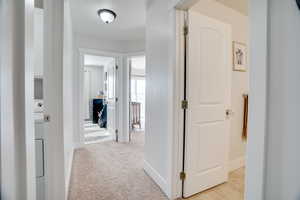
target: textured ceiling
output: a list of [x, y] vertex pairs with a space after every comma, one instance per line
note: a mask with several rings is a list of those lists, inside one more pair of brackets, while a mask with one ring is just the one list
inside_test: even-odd
[[215, 0], [218, 2], [226, 6], [238, 11], [243, 14], [246, 15], [248, 15], [248, 0]]

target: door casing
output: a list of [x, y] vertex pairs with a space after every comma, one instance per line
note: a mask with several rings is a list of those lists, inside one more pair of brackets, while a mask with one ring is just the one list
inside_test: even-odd
[[[83, 91], [84, 87], [84, 55], [87, 54], [96, 56], [100, 56], [111, 57], [115, 58], [116, 64], [118, 66], [118, 70], [116, 72], [116, 79], [115, 92], [116, 98], [117, 96], [119, 100], [120, 101], [116, 102], [116, 129], [118, 129], [119, 134], [125, 133], [124, 132], [122, 124], [123, 119], [122, 108], [123, 110], [122, 99], [120, 89], [122, 89], [122, 76], [123, 70], [122, 61], [123, 57], [122, 54], [117, 53], [113, 52], [103, 51], [93, 50], [95, 49], [78, 48], [79, 54], [79, 63], [77, 71], [79, 72], [79, 87], [77, 88], [79, 96], [79, 105], [81, 105], [79, 109], [79, 125], [78, 123], [79, 137], [80, 139], [79, 144], [76, 145], [77, 148], [84, 146], [84, 95]], [[123, 138], [122, 134], [120, 138], [122, 142], [122, 139]]]
[[130, 100], [131, 90], [130, 86], [131, 82], [130, 83], [131, 77], [131, 68], [130, 64], [131, 65], [130, 61], [132, 57], [141, 56], [145, 56], [145, 52], [136, 52], [132, 53], [124, 54], [125, 63], [124, 70], [125, 77], [124, 77], [126, 81], [122, 81], [126, 84], [125, 87], [124, 94], [123, 94], [125, 98], [124, 101], [125, 109], [125, 113], [126, 113], [123, 120], [124, 120], [125, 123], [124, 128], [124, 134], [126, 134], [124, 138], [126, 142], [130, 142], [131, 138], [131, 129], [129, 123], [130, 125]]
[[[246, 179], [245, 198], [249, 199], [264, 200], [264, 194], [265, 155], [266, 127], [267, 77], [268, 66], [267, 63], [268, 53], [268, 43], [267, 39], [268, 25], [268, 9], [269, 5], [268, 0], [253, 0], [249, 2], [250, 34], [251, 36], [250, 41], [250, 62], [260, 68], [253, 67], [250, 73], [250, 90], [249, 94], [251, 95], [250, 104], [251, 109], [249, 113], [249, 134], [247, 146]], [[180, 179], [180, 172], [182, 171], [183, 153], [183, 111], [180, 106], [184, 96], [184, 36], [183, 31], [185, 23], [185, 12], [200, 0], [176, 0], [173, 5], [175, 12], [174, 18], [175, 22], [174, 26], [175, 34], [175, 67], [173, 76], [174, 102], [173, 112], [174, 114], [173, 123], [172, 150], [172, 169], [171, 194], [173, 199], [182, 197], [182, 182]], [[254, 117], [260, 115], [260, 119], [258, 122]], [[257, 48], [262, 49], [262, 51], [256, 52]]]

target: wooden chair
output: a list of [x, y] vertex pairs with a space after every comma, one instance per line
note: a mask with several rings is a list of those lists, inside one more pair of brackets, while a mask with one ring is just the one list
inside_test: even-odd
[[131, 115], [131, 128], [134, 129], [137, 124], [141, 130], [141, 103], [137, 102], [132, 102], [130, 103], [131, 107], [130, 105], [131, 113], [130, 111]]

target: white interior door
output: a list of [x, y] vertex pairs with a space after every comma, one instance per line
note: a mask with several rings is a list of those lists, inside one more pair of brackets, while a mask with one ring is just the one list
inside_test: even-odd
[[109, 132], [113, 135], [115, 140], [118, 141], [118, 136], [116, 132], [117, 129], [116, 124], [117, 115], [116, 94], [116, 64], [115, 60], [114, 60], [107, 65], [107, 128]]
[[202, 15], [198, 13], [190, 11], [189, 14], [188, 54], [187, 77], [187, 96], [188, 104], [186, 123], [186, 135], [185, 166], [186, 178], [184, 182], [184, 197], [188, 197], [227, 181], [228, 177], [228, 169], [227, 164], [228, 158], [230, 121], [225, 111], [230, 108], [231, 76], [231, 27], [229, 25]]

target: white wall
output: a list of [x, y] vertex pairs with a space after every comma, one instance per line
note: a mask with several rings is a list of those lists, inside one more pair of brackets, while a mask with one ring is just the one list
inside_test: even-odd
[[[146, 45], [146, 52], [147, 56], [146, 65], [147, 82], [146, 93], [146, 120], [147, 118], [146, 129], [145, 158], [145, 168], [148, 173], [160, 186], [168, 196], [177, 195], [176, 191], [172, 191], [171, 186], [172, 180], [178, 180], [174, 175], [168, 173], [174, 168], [171, 165], [174, 152], [170, 153], [172, 138], [172, 129], [173, 125], [171, 119], [172, 114], [173, 92], [172, 94], [174, 82], [173, 83], [174, 63], [175, 59], [174, 55], [175, 35], [173, 5], [174, 1], [148, 1], [147, 8]], [[242, 93], [248, 93], [248, 72], [244, 73], [240, 72], [233, 72], [233, 91], [232, 102], [235, 115], [232, 121], [233, 127], [232, 126], [231, 142], [232, 144], [229, 158], [233, 161], [243, 159], [245, 152], [245, 144], [242, 139], [243, 103]], [[240, 42], [248, 43], [248, 18], [231, 9], [219, 4], [214, 5], [205, 0], [203, 0], [201, 6], [200, 3], [196, 9], [202, 11], [212, 17], [215, 17], [233, 25], [233, 39]], [[190, 1], [192, 4], [196, 1]], [[173, 16], [173, 20], [169, 19]], [[225, 13], [225, 15], [220, 14]]]
[[[244, 105], [243, 98], [243, 94], [248, 94], [249, 90], [249, 69], [247, 72], [243, 72], [235, 71], [232, 72], [231, 104], [234, 115], [232, 116], [231, 123], [230, 146], [230, 152], [229, 157], [230, 161], [229, 166], [231, 170], [238, 168], [244, 165], [244, 160], [246, 148], [246, 141], [242, 137], [243, 123]], [[214, 0], [202, 0], [192, 7], [192, 10], [203, 14], [229, 24], [232, 26], [232, 37], [233, 41], [244, 43], [248, 46], [248, 32], [249, 28], [248, 16], [246, 16], [237, 11], [234, 10], [219, 3]]]
[[85, 91], [88, 96], [88, 102], [85, 102], [89, 105], [85, 108], [89, 108], [88, 109], [85, 113], [87, 112], [88, 114], [88, 118], [86, 119], [92, 119], [93, 117], [92, 103], [92, 99], [99, 95], [99, 91], [103, 91], [104, 93], [104, 66], [87, 66], [86, 64], [84, 68], [85, 72], [83, 73], [88, 73], [88, 80], [85, 80], [87, 84], [85, 87], [88, 90], [86, 91]]
[[135, 57], [131, 57], [131, 75], [141, 76], [145, 76], [146, 74], [146, 57], [144, 56], [133, 56]]
[[73, 34], [71, 17], [69, 1], [64, 1], [64, 33], [63, 66], [63, 111], [64, 141], [65, 173], [66, 200], [67, 199], [68, 189], [71, 172], [73, 156], [74, 146], [74, 131], [77, 127], [75, 125], [74, 108], [78, 106], [73, 101], [74, 97], [74, 93], [75, 89], [73, 83], [74, 74], [73, 59]]
[[300, 79], [299, 56], [300, 44], [300, 12], [294, 0], [281, 1], [280, 0], [269, 1], [269, 29], [268, 36], [269, 41], [268, 45], [269, 49], [268, 72], [268, 88], [267, 111], [267, 139], [265, 181], [265, 200], [280, 200], [284, 199], [293, 200], [299, 200], [300, 196], [300, 173], [299, 144], [300, 138], [299, 131], [300, 95], [299, 91]]
[[173, 25], [173, 10], [169, 8], [171, 1], [152, 0], [147, 2], [146, 27], [146, 84], [146, 120], [147, 118], [145, 129], [145, 163], [144, 167], [146, 171], [169, 197], [171, 196], [171, 175], [172, 171], [171, 162], [172, 158], [171, 149], [172, 136], [171, 132], [172, 114], [171, 116], [172, 100], [172, 96], [171, 79], [173, 72], [171, 71], [173, 55], [174, 48], [171, 48]]
[[249, 3], [249, 19], [250, 41], [249, 50], [250, 54], [249, 57], [251, 67], [250, 70], [250, 89], [249, 93], [251, 97], [249, 100], [249, 132], [247, 144], [246, 177], [245, 199], [265, 200], [263, 195], [264, 191], [265, 152], [266, 134], [266, 116], [267, 94], [267, 85], [268, 69], [267, 65], [268, 45], [267, 46], [268, 40], [267, 36], [268, 28], [268, 20], [269, 0], [251, 0]]
[[0, 2], [0, 10], [1, 16], [0, 23], [1, 27], [0, 36], [1, 45], [0, 54], [0, 80], [1, 90], [0, 89], [1, 124], [1, 199], [6, 200], [17, 200], [21, 199], [28, 200], [30, 199], [35, 200], [35, 157], [33, 110], [33, 56], [33, 11], [34, 13], [33, 3], [29, 0], [24, 1], [12, 0], [5, 0]]
[[84, 68], [88, 73], [89, 71], [90, 77], [90, 84], [89, 82], [90, 88], [90, 93], [89, 95], [90, 99], [94, 98], [99, 95], [99, 91], [104, 91], [104, 66], [87, 66], [87, 64]]
[[104, 51], [109, 51], [119, 53], [127, 53], [144, 51], [145, 49], [145, 42], [143, 41], [118, 41], [108, 40], [104, 38], [93, 38], [93, 37], [76, 34], [75, 36], [76, 42], [77, 47], [83, 48], [94, 49]]

